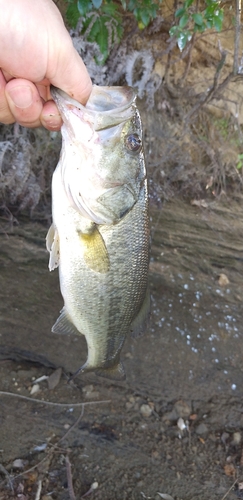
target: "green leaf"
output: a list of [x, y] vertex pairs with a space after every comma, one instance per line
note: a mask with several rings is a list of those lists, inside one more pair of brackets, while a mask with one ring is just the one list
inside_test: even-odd
[[208, 29], [211, 29], [213, 26], [213, 21], [211, 20], [207, 20], [206, 25]]
[[184, 5], [186, 10], [187, 9], [192, 5], [192, 4], [194, 0], [186, 0]]
[[66, 11], [66, 18], [68, 23], [72, 28], [76, 28], [78, 22], [80, 17], [80, 14], [76, 4], [69, 4]]
[[192, 17], [196, 25], [197, 24], [198, 26], [202, 26], [204, 23], [204, 21], [202, 15], [200, 13], [196, 13], [192, 15]]
[[99, 18], [99, 24], [100, 24], [99, 28], [100, 28], [96, 38], [96, 41], [99, 46], [100, 50], [103, 55], [108, 54], [108, 36], [109, 36], [107, 28], [104, 23], [104, 19], [103, 18]]
[[103, 4], [101, 10], [101, 12], [110, 16], [117, 16], [121, 17], [119, 13], [117, 11], [117, 5], [113, 3], [109, 3], [111, 4]]
[[176, 36], [177, 36], [177, 35], [179, 31], [179, 30], [178, 26], [172, 26], [174, 27], [170, 28], [169, 33], [171, 37]]
[[180, 7], [182, 8], [177, 9], [175, 13], [175, 17], [180, 17], [184, 14], [186, 10], [185, 7]]
[[131, 11], [133, 11], [135, 9], [136, 5], [136, 0], [129, 0], [128, 6], [128, 10]]
[[213, 22], [213, 24], [217, 31], [220, 32], [222, 29], [222, 20], [218, 17], [220, 16], [215, 16]]
[[179, 22], [179, 24], [180, 28], [184, 28], [187, 24], [189, 19], [189, 16], [186, 12], [181, 18]]
[[77, 0], [77, 7], [79, 12], [81, 16], [85, 16], [86, 14], [92, 10], [92, 2], [88, 0]]
[[191, 33], [187, 31], [182, 31], [177, 38], [177, 43], [180, 50], [181, 52], [184, 49], [187, 43], [191, 38]]
[[120, 0], [122, 5], [122, 7], [125, 11], [127, 8], [126, 0]]
[[92, 3], [95, 8], [98, 9], [101, 7], [103, 0], [92, 0]]
[[201, 25], [199, 25], [195, 24], [194, 27], [194, 32], [198, 32], [202, 33], [206, 30], [207, 26], [206, 23], [202, 22], [204, 23]]
[[[99, 20], [100, 19], [96, 19], [87, 37], [87, 40], [91, 42], [95, 42], [100, 29]], [[85, 36], [85, 32], [88, 27], [92, 21], [92, 18], [90, 18], [90, 21], [87, 27], [83, 33]]]
[[140, 18], [142, 22], [145, 27], [148, 26], [149, 23], [151, 19], [148, 11], [144, 10], [141, 9], [140, 16]]

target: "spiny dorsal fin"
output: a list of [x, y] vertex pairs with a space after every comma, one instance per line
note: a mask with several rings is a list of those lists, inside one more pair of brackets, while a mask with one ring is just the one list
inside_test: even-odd
[[80, 335], [81, 332], [78, 331], [71, 321], [65, 310], [65, 308], [63, 308], [60, 313], [60, 315], [53, 326], [51, 330], [54, 333], [63, 334], [68, 335], [66, 334], [71, 334]]
[[52, 224], [49, 229], [46, 238], [46, 247], [49, 252], [50, 252], [49, 265], [49, 270], [51, 271], [58, 267], [59, 265], [60, 258], [59, 239], [58, 233], [56, 229], [53, 224]]
[[94, 225], [92, 232], [87, 234], [79, 231], [80, 240], [83, 246], [84, 254], [84, 259], [87, 266], [95, 272], [104, 273], [108, 272], [110, 264], [109, 262], [109, 258], [106, 246], [104, 241], [96, 225]]

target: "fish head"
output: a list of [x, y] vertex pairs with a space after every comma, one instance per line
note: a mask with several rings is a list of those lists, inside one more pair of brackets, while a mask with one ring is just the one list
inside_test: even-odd
[[145, 170], [142, 143], [142, 130], [140, 117], [135, 103], [136, 95], [132, 87], [105, 87], [93, 86], [91, 94], [85, 107], [60, 90], [52, 87], [51, 92], [59, 110], [63, 121], [62, 131], [63, 143], [59, 166], [65, 191], [71, 205], [83, 215], [98, 224], [110, 224], [117, 223], [133, 206], [137, 201], [141, 187], [141, 183], [145, 176]]

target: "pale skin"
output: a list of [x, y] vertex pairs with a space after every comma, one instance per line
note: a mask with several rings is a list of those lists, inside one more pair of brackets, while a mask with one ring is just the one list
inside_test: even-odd
[[86, 103], [91, 91], [92, 84], [86, 68], [82, 60], [74, 48], [70, 37], [65, 27], [60, 13], [52, 0], [0, 0], [0, 122], [7, 124], [16, 122], [27, 127], [34, 127], [43, 126], [50, 130], [59, 130], [62, 123], [60, 115], [54, 102], [51, 98], [50, 89], [51, 84], [60, 88], [82, 104]]

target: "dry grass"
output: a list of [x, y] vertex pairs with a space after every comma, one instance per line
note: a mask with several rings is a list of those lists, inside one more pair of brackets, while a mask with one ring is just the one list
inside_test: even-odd
[[48, 211], [50, 211], [50, 193], [51, 177], [58, 160], [61, 144], [60, 135], [56, 133], [50, 133], [43, 129], [30, 130], [16, 124], [9, 126], [0, 126], [0, 205], [1, 215], [8, 218], [8, 213], [17, 215], [19, 211], [26, 213], [31, 216], [38, 215], [43, 217], [48, 207]]

